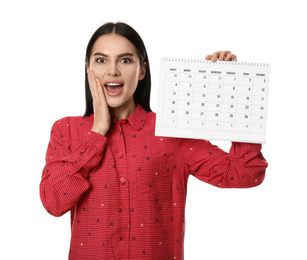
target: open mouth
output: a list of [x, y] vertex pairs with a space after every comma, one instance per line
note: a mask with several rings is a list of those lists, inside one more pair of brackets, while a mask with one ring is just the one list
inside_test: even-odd
[[107, 94], [112, 96], [116, 96], [120, 94], [123, 90], [124, 85], [122, 83], [114, 82], [108, 82], [108, 83], [104, 85], [106, 89]]

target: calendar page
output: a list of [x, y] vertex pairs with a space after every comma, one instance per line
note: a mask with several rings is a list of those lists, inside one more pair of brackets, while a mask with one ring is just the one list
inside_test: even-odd
[[155, 135], [159, 136], [222, 140], [255, 143], [265, 143], [268, 101], [268, 97], [270, 70], [270, 64], [263, 63], [211, 61], [173, 58], [162, 58], [160, 64], [160, 75], [158, 97], [158, 105]]

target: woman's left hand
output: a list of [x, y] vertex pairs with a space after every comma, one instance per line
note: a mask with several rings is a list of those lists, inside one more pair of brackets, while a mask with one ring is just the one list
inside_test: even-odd
[[205, 59], [207, 60], [211, 60], [212, 62], [216, 62], [217, 60], [224, 61], [237, 61], [237, 57], [229, 51], [217, 51], [219, 52], [215, 52], [211, 55], [207, 55]]

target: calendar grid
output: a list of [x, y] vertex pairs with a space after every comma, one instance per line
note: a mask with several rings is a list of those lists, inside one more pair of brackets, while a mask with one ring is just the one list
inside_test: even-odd
[[262, 66], [251, 64], [232, 63], [220, 62], [222, 63], [176, 61], [172, 60], [161, 60], [160, 73], [159, 95], [162, 99], [159, 99], [157, 118], [156, 135], [193, 138], [212, 139], [253, 142], [265, 143], [266, 120], [268, 89], [268, 85], [270, 70], [270, 65]]

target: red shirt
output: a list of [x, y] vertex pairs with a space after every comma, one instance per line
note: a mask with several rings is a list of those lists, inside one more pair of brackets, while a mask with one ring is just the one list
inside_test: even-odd
[[53, 125], [40, 187], [41, 199], [46, 210], [54, 216], [60, 216], [71, 210], [72, 232], [69, 258], [74, 260], [99, 259], [149, 259], [156, 260], [173, 259], [180, 260], [184, 258], [185, 208], [188, 178], [191, 174], [202, 181], [221, 188], [244, 188], [256, 186], [263, 181], [267, 164], [260, 151], [261, 144], [232, 143], [229, 154], [205, 140], [170, 138], [154, 136], [155, 122], [155, 113], [147, 112], [139, 106], [127, 120], [113, 121], [107, 136], [102, 136], [92, 131], [93, 115], [86, 117], [67, 117], [57, 121]]

